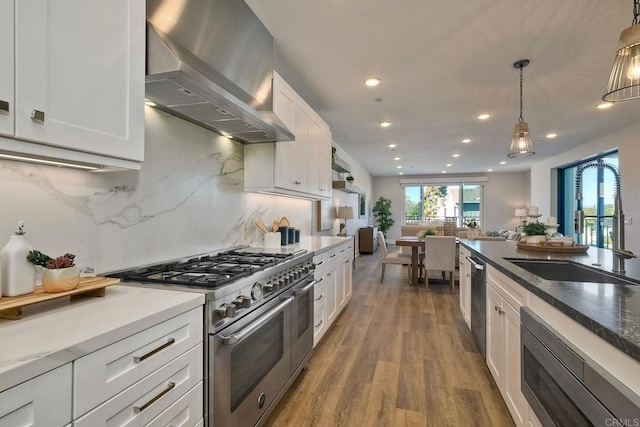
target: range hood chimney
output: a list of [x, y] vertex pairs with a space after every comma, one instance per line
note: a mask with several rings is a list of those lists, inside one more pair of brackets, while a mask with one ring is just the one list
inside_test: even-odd
[[271, 35], [243, 0], [147, 0], [147, 59], [146, 98], [154, 102], [157, 108], [201, 126], [245, 143], [293, 141], [296, 137], [273, 112], [273, 39]]

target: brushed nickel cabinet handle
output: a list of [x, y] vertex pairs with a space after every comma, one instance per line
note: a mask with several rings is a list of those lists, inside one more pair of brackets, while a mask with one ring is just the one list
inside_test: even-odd
[[317, 324], [313, 326], [316, 328], [320, 327], [323, 323], [323, 322], [321, 319], [320, 322]]
[[154, 403], [161, 398], [175, 387], [175, 383], [173, 382], [169, 382], [166, 388], [142, 406], [136, 406], [133, 408], [135, 413], [139, 413], [143, 411]]
[[37, 121], [44, 122], [45, 120], [45, 112], [38, 110], [32, 110], [30, 117], [32, 120]]
[[320, 296], [313, 301], [317, 301], [316, 302], [321, 300], [324, 296], [324, 294], [320, 294]]
[[10, 105], [8, 101], [0, 100], [0, 111], [8, 113]]
[[139, 363], [159, 352], [165, 349], [175, 343], [175, 339], [171, 338], [169, 338], [166, 343], [147, 353], [141, 356], [134, 356], [134, 361], [135, 363]]
[[498, 311], [499, 316], [500, 315], [504, 314], [504, 311], [500, 309]]
[[496, 306], [494, 306], [494, 310], [497, 311], [501, 310], [500, 309], [500, 307]]

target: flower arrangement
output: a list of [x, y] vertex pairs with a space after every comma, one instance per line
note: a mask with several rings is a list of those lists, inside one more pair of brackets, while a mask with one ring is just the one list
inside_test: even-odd
[[473, 219], [466, 221], [465, 224], [468, 228], [474, 229], [478, 227], [477, 221], [474, 219]]

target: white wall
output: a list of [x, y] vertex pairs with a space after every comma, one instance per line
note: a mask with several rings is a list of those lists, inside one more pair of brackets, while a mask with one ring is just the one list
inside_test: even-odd
[[[524, 207], [528, 205], [529, 197], [529, 172], [514, 172], [510, 173], [492, 173], [487, 175], [488, 180], [485, 184], [484, 197], [484, 230], [497, 230], [503, 228], [514, 229], [519, 223], [519, 219], [514, 217], [516, 207]], [[401, 177], [375, 177], [373, 203], [380, 197], [390, 198], [395, 223], [388, 233], [388, 239], [394, 239], [400, 236], [400, 229], [403, 219], [404, 192], [400, 184]], [[462, 175], [449, 175], [452, 181], [461, 180]], [[404, 176], [401, 178], [420, 178], [416, 176]]]
[[557, 216], [557, 186], [556, 182], [557, 168], [617, 148], [619, 152], [619, 170], [621, 177], [621, 187], [623, 207], [626, 218], [633, 217], [634, 223], [625, 227], [626, 248], [636, 253], [640, 253], [640, 229], [636, 221], [640, 221], [640, 189], [637, 184], [640, 180], [640, 147], [638, 141], [638, 135], [640, 131], [640, 123], [638, 123], [563, 153], [551, 159], [539, 162], [531, 167], [531, 203], [539, 207], [542, 213], [552, 212], [553, 216]]

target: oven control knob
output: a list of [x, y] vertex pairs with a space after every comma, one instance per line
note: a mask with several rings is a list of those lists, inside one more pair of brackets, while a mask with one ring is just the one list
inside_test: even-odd
[[240, 309], [243, 308], [249, 308], [251, 304], [251, 298], [244, 296], [238, 296], [233, 302], [236, 308]]
[[274, 286], [273, 282], [267, 282], [263, 287], [264, 291], [266, 292], [270, 292], [274, 290]]
[[285, 276], [283, 277], [281, 277], [278, 281], [278, 287], [281, 288], [289, 284], [289, 278]]
[[222, 303], [216, 310], [216, 314], [217, 314], [221, 317], [234, 317], [236, 313], [236, 309], [234, 305], [225, 303]]

